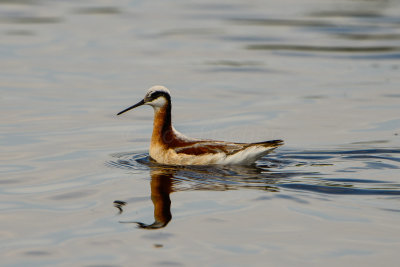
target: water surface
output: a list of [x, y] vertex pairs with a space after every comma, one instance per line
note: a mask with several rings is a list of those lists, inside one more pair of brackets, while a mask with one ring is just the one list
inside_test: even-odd
[[[400, 92], [400, 5], [398, 1], [339, 0], [263, 1], [90, 1], [2, 0], [0, 4], [0, 185], [0, 256], [3, 266], [164, 266], [244, 266], [320, 266], [397, 264], [400, 238]], [[147, 152], [152, 126], [152, 110], [145, 106], [118, 118], [117, 112], [141, 99], [147, 88], [161, 83], [170, 88], [173, 96], [173, 120], [176, 128], [188, 136], [245, 142], [284, 139], [286, 145], [249, 167], [230, 166], [194, 167], [160, 166], [149, 161]]]

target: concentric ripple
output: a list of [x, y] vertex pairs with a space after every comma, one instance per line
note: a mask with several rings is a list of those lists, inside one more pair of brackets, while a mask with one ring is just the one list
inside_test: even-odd
[[[314, 192], [324, 194], [373, 195], [400, 195], [400, 183], [392, 173], [400, 168], [400, 149], [368, 149], [364, 150], [313, 150], [303, 151], [281, 150], [262, 159], [251, 166], [177, 166], [161, 165], [152, 161], [147, 153], [126, 152], [111, 155], [117, 159], [106, 162], [106, 165], [130, 171], [141, 172], [145, 175], [150, 176], [151, 171], [165, 172], [171, 177], [175, 191], [188, 190], [236, 190], [245, 188], [272, 191], [290, 190]], [[379, 171], [378, 178], [370, 179], [369, 171]]]

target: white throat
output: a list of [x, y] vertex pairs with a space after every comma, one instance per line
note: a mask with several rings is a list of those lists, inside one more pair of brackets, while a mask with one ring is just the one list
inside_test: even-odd
[[146, 103], [147, 104], [151, 106], [156, 110], [157, 110], [166, 105], [167, 103], [167, 101], [164, 96], [163, 98], [162, 96], [150, 102]]

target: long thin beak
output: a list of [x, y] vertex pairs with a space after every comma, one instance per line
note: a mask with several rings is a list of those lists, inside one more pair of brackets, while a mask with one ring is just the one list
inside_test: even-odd
[[129, 107], [122, 111], [117, 114], [118, 115], [119, 115], [128, 111], [144, 104], [146, 103], [144, 102], [146, 101], [142, 100], [141, 101], [134, 105], [130, 107]]

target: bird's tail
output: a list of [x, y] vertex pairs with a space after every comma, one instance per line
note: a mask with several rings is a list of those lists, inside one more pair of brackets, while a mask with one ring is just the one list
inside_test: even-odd
[[283, 140], [272, 140], [268, 141], [265, 141], [254, 143], [249, 144], [252, 146], [254, 145], [258, 145], [258, 146], [260, 145], [267, 148], [275, 148], [280, 146], [284, 144]]

